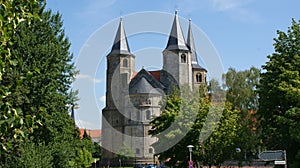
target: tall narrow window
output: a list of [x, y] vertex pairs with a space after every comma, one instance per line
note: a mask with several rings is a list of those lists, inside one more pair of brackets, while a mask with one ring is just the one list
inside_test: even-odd
[[127, 59], [123, 59], [123, 67], [128, 67], [128, 60]]
[[146, 120], [149, 120], [151, 116], [151, 113], [148, 109], [146, 112]]
[[181, 63], [186, 63], [187, 59], [186, 61], [186, 55], [185, 54], [181, 54]]
[[140, 116], [140, 112], [139, 111], [135, 112], [137, 113], [137, 121], [139, 122], [141, 117]]
[[202, 81], [202, 74], [201, 73], [197, 73], [196, 76], [196, 83], [201, 83]]
[[138, 148], [136, 148], [136, 154], [140, 154], [140, 149]]

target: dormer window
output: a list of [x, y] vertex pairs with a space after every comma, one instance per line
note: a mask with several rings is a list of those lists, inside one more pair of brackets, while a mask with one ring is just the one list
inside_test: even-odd
[[186, 63], [187, 61], [186, 55], [185, 54], [181, 54], [181, 63]]

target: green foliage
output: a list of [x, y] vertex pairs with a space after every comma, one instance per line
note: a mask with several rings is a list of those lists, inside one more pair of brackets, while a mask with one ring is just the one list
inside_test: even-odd
[[[61, 17], [58, 13], [53, 15], [51, 11], [44, 11], [45, 2], [27, 1], [8, 1], [1, 1], [0, 12], [1, 27], [0, 31], [1, 35], [0, 86], [0, 107], [1, 111], [0, 122], [0, 141], [1, 145], [0, 154], [0, 167], [71, 167], [90, 166], [92, 158], [91, 150], [94, 146], [91, 140], [82, 142], [79, 138], [79, 130], [75, 128], [75, 124], [68, 113], [67, 104], [75, 104], [76, 96], [70, 88], [76, 73], [74, 65], [72, 62], [72, 54], [69, 53], [70, 44], [63, 31]], [[42, 166], [43, 163], [48, 165]]]
[[84, 146], [82, 149], [78, 149], [77, 152], [76, 163], [74, 167], [90, 167], [94, 160], [93, 161], [92, 155]]
[[[11, 0], [0, 0], [0, 109], [1, 113], [0, 120], [0, 155], [1, 159], [6, 158], [6, 156], [12, 148], [16, 147], [18, 143], [22, 142], [28, 133], [32, 132], [32, 126], [36, 124], [35, 116], [30, 115], [22, 116], [22, 109], [13, 105], [14, 102], [6, 98], [13, 93], [16, 88], [21, 87], [21, 83], [13, 83], [5, 84], [3, 77], [7, 72], [9, 70], [17, 66], [16, 56], [12, 52], [14, 43], [11, 40], [15, 35], [18, 30], [17, 28], [21, 22], [27, 20], [29, 24], [31, 19], [38, 18], [36, 7], [40, 5], [36, 0], [20, 1], [22, 2]], [[16, 79], [14, 79], [17, 81], [28, 78], [24, 75]]]
[[261, 79], [259, 87], [259, 108], [258, 115], [260, 123], [260, 127], [262, 132], [261, 137], [265, 146], [269, 149], [286, 149], [287, 151], [288, 161], [290, 166], [295, 165], [299, 165], [300, 161], [299, 156], [300, 145], [299, 132], [300, 128], [299, 121], [300, 115], [299, 111], [300, 105], [300, 98], [299, 100], [300, 91], [300, 25], [299, 21], [292, 20], [292, 25], [288, 28], [287, 32], [277, 31], [278, 37], [274, 39], [275, 43], [274, 44], [275, 52], [271, 55], [268, 56], [269, 61], [261, 67], [265, 70], [261, 74]]
[[[238, 133], [238, 137], [235, 141], [236, 147], [241, 149], [243, 153], [246, 152], [246, 156], [253, 157], [257, 155], [256, 149], [259, 144], [259, 139], [257, 134], [258, 134], [256, 129], [257, 125], [257, 121], [255, 117], [255, 114], [258, 109], [258, 94], [256, 90], [257, 85], [259, 84], [260, 70], [256, 68], [252, 67], [249, 70], [237, 71], [233, 68], [229, 68], [228, 72], [222, 76], [224, 82], [223, 86], [226, 91], [226, 100], [232, 104], [232, 110], [235, 110], [239, 111], [239, 115], [238, 122], [240, 126]], [[245, 158], [240, 157], [238, 158], [244, 160]]]
[[51, 155], [51, 148], [42, 143], [38, 143], [36, 144], [31, 141], [27, 141], [22, 145], [21, 150], [21, 152], [20, 157], [15, 160], [12, 160], [8, 162], [10, 164], [5, 166], [10, 167], [27, 168], [31, 167], [40, 168], [52, 168], [53, 166], [52, 162], [54, 158]]
[[226, 100], [232, 103], [234, 109], [239, 110], [257, 110], [258, 108], [258, 95], [256, 91], [256, 87], [259, 83], [259, 76], [260, 70], [254, 67], [252, 67], [248, 70], [242, 71], [238, 71], [238, 73], [235, 69], [231, 68], [230, 67], [227, 73], [223, 75], [223, 80], [224, 82], [223, 87], [225, 88], [226, 92]]
[[122, 160], [129, 159], [134, 157], [134, 153], [131, 148], [123, 144], [122, 144], [118, 150], [117, 153], [117, 157]]
[[[166, 100], [166, 106], [162, 114], [151, 122], [152, 128], [149, 132], [152, 135], [158, 137], [158, 142], [153, 145], [156, 151], [175, 139], [182, 138], [180, 141], [166, 151], [159, 154], [159, 159], [162, 160], [170, 159], [167, 164], [174, 166], [175, 165], [179, 167], [186, 167], [189, 159], [189, 152], [187, 148], [188, 145], [194, 145], [193, 154], [194, 162], [199, 165], [201, 162], [207, 165], [218, 165], [225, 161], [230, 155], [235, 146], [234, 144], [234, 140], [237, 136], [237, 132], [239, 128], [237, 121], [239, 116], [237, 111], [232, 111], [231, 103], [226, 103], [225, 107], [223, 103], [217, 102], [211, 103], [210, 97], [203, 93], [208, 89], [202, 86], [197, 94], [192, 92], [187, 88], [182, 87], [180, 92], [175, 90]], [[224, 93], [220, 88], [214, 87], [213, 94], [220, 95]], [[162, 134], [159, 133], [166, 130], [171, 126], [172, 128], [169, 132]], [[201, 134], [207, 134], [209, 139], [199, 139], [199, 137], [204, 137], [206, 136]], [[206, 121], [209, 117], [210, 121]], [[215, 131], [211, 129], [215, 127]]]
[[200, 150], [201, 156], [201, 161], [206, 165], [212, 166], [213, 165], [219, 165], [225, 161], [231, 158], [232, 153], [233, 153], [236, 146], [235, 141], [238, 136], [239, 125], [237, 121], [239, 120], [239, 112], [235, 110], [232, 110], [231, 104], [228, 101], [225, 105], [225, 107], [223, 103], [215, 103], [211, 105], [210, 109], [213, 114], [218, 113], [218, 111], [223, 111], [222, 115], [219, 122], [213, 122], [210, 124], [217, 124], [217, 126], [208, 139], [201, 143]]
[[[166, 104], [165, 108], [160, 116], [151, 121], [152, 128], [148, 133], [158, 138], [158, 141], [153, 145], [156, 151], [159, 151], [159, 149], [163, 149], [167, 146], [173, 141], [174, 145], [166, 151], [159, 154], [160, 160], [171, 158], [168, 164], [173, 165], [177, 164], [178, 162], [186, 164], [188, 159], [186, 156], [188, 156], [187, 150], [181, 150], [183, 149], [187, 149], [186, 146], [190, 143], [186, 137], [191, 135], [190, 131], [196, 118], [199, 106], [199, 96], [195, 95], [199, 95], [191, 92], [188, 86], [182, 86], [181, 90], [173, 89], [172, 94], [168, 96], [166, 100]], [[195, 139], [194, 135], [191, 139]], [[177, 143], [178, 139], [180, 141]]]
[[80, 148], [81, 148], [85, 147], [87, 150], [91, 152], [93, 158], [100, 158], [101, 156], [101, 147], [98, 143], [94, 142], [93, 144], [92, 139], [87, 133], [85, 129], [85, 132], [84, 132], [82, 140], [80, 142]]

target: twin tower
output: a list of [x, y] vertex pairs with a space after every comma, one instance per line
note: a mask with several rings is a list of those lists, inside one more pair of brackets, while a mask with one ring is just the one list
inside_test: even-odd
[[[198, 64], [197, 54], [195, 48], [194, 40], [190, 20], [186, 41], [183, 35], [178, 16], [176, 12], [166, 48], [163, 51], [163, 66], [161, 70], [149, 71], [143, 68], [138, 72], [135, 71], [135, 56], [131, 53], [123, 25], [122, 19], [120, 19], [119, 25], [111, 51], [107, 56], [106, 91], [106, 106], [102, 112], [102, 145], [103, 149], [102, 158], [103, 163], [112, 166], [121, 162], [124, 164], [153, 163], [155, 158], [155, 150], [151, 145], [158, 140], [148, 135], [148, 130], [151, 129], [149, 122], [154, 118], [161, 114], [161, 108], [160, 103], [164, 96], [170, 94], [173, 87], [178, 87], [182, 85], [188, 85], [191, 89], [199, 87], [201, 84], [206, 83], [206, 75], [207, 71]], [[127, 158], [122, 161], [121, 158]]]

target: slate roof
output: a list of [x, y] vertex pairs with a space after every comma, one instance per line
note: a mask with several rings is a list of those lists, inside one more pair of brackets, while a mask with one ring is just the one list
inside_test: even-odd
[[124, 28], [122, 18], [120, 18], [119, 26], [117, 31], [113, 45], [111, 51], [109, 55], [112, 54], [116, 54], [133, 55], [130, 52], [130, 50], [127, 39]]
[[177, 13], [177, 11], [176, 10], [173, 23], [169, 37], [168, 42], [166, 48], [168, 50], [188, 50], [188, 49], [186, 45], [184, 37], [182, 31], [179, 21]]
[[[158, 90], [158, 89], [163, 90], [165, 87], [148, 71], [144, 69], [140, 70], [131, 81], [129, 85], [129, 93], [132, 94], [161, 94]], [[159, 73], [154, 71], [153, 75], [154, 74], [158, 74]]]
[[186, 41], [187, 46], [191, 52], [192, 66], [193, 69], [198, 69], [205, 70], [207, 73], [207, 70], [199, 65], [198, 59], [197, 58], [197, 54], [194, 41], [192, 30], [191, 23], [191, 19], [189, 19], [189, 25], [187, 39], [187, 43]]

